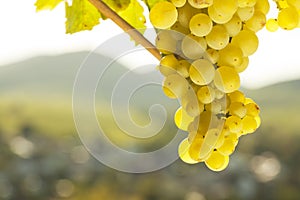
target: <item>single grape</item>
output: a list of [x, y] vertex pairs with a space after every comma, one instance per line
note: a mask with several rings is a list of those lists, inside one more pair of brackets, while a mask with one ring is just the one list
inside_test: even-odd
[[242, 30], [242, 31], [232, 38], [232, 39], [231, 43], [240, 47], [243, 52], [244, 56], [248, 56], [251, 55], [257, 50], [259, 42], [258, 38], [254, 32], [250, 30]]
[[174, 6], [179, 7], [181, 7], [185, 5], [186, 1], [187, 0], [171, 0], [171, 2], [172, 2]]
[[188, 35], [182, 40], [181, 49], [181, 50], [186, 57], [190, 59], [198, 59], [202, 57], [205, 52], [207, 48], [207, 44], [205, 39], [201, 37], [198, 37], [194, 35]]
[[225, 93], [229, 93], [235, 91], [236, 89], [237, 91], [240, 86], [240, 79], [238, 74], [233, 67], [222, 66], [217, 69], [215, 73], [214, 83], [216, 87], [220, 90]]
[[255, 11], [254, 15], [248, 20], [245, 23], [245, 27], [255, 32], [259, 31], [260, 30], [265, 26], [266, 22], [266, 18], [265, 14], [259, 11]]
[[237, 46], [232, 44], [228, 44], [227, 46], [219, 51], [219, 56], [218, 65], [221, 66], [225, 66], [236, 67], [241, 65], [243, 61], [243, 53], [241, 49]]
[[236, 15], [234, 15], [230, 21], [224, 24], [225, 27], [230, 37], [232, 37], [236, 35], [241, 31], [242, 27], [242, 22], [240, 18]]
[[185, 78], [188, 78], [189, 76], [189, 69], [191, 64], [186, 60], [181, 60], [178, 62], [177, 71], [178, 73]]
[[186, 131], [188, 130], [188, 126], [194, 119], [194, 118], [188, 115], [184, 109], [181, 108], [183, 107], [179, 107], [175, 113], [174, 117], [174, 121], [177, 127], [182, 130]]
[[194, 8], [188, 3], [187, 3], [182, 7], [177, 9], [178, 13], [178, 17], [177, 21], [184, 27], [188, 29], [189, 27], [189, 23], [191, 18], [196, 14], [200, 12], [199, 9]]
[[251, 7], [255, 6], [255, 5], [257, 1], [261, 1], [259, 0], [238, 0], [238, 6], [241, 7]]
[[160, 61], [160, 65], [158, 67], [161, 73], [165, 76], [172, 75], [170, 74], [175, 74], [178, 67], [179, 67], [179, 63], [178, 61], [173, 54], [171, 54], [164, 56]]
[[247, 110], [244, 104], [240, 102], [232, 102], [229, 108], [229, 114], [237, 116], [240, 118], [242, 118], [246, 115], [247, 111]]
[[241, 20], [242, 21], [246, 21], [250, 19], [254, 14], [255, 9], [253, 8], [255, 7], [239, 7], [237, 11], [237, 14]]
[[207, 49], [204, 55], [204, 58], [208, 60], [213, 64], [217, 63], [219, 59], [219, 52], [217, 50], [210, 48], [208, 49]]
[[162, 30], [160, 31], [159, 31], [156, 37], [155, 43], [158, 50], [163, 53], [166, 54], [168, 54], [176, 52], [177, 46], [177, 41], [173, 34], [172, 33], [173, 31], [166, 30]]
[[172, 26], [177, 20], [177, 18], [178, 14], [175, 6], [171, 3], [166, 1], [162, 1], [157, 3], [150, 9], [149, 16], [151, 22], [154, 27], [160, 29], [166, 29]]
[[236, 146], [236, 142], [232, 139], [228, 137], [226, 138], [225, 136], [222, 146], [221, 146], [217, 149], [222, 155], [227, 156], [231, 155], [235, 150]]
[[207, 35], [212, 29], [213, 25], [212, 21], [209, 16], [203, 13], [199, 13], [199, 14], [194, 15], [191, 19], [189, 23], [189, 27], [191, 31], [191, 33], [197, 36], [202, 37]]
[[194, 61], [191, 66], [189, 71], [191, 80], [196, 84], [199, 85], [206, 85], [210, 83], [213, 79], [215, 75], [215, 69], [212, 63], [207, 60], [203, 59], [199, 59], [195, 61]]
[[237, 90], [233, 92], [228, 94], [230, 99], [231, 103], [237, 102], [244, 103], [245, 101], [245, 96], [241, 91]]
[[208, 168], [213, 171], [221, 171], [225, 169], [228, 165], [229, 163], [229, 156], [225, 156], [218, 151], [213, 151], [210, 156], [210, 158], [209, 156], [205, 162], [205, 163]]
[[178, 148], [178, 154], [181, 160], [186, 163], [191, 164], [195, 164], [199, 162], [197, 161], [192, 159], [189, 153], [190, 143], [189, 143], [187, 138], [185, 138], [180, 144]]
[[213, 21], [216, 23], [220, 24], [224, 24], [228, 22], [232, 17], [233, 15], [226, 13], [221, 14], [217, 12], [213, 6], [209, 6], [211, 7], [208, 7], [208, 14], [212, 20]]
[[204, 104], [208, 104], [212, 102], [215, 98], [215, 90], [209, 86], [204, 86], [200, 88], [197, 92], [197, 96], [199, 101]]
[[235, 133], [239, 133], [242, 129], [242, 119], [240, 117], [233, 115], [227, 118], [225, 123], [229, 128], [230, 132]]
[[249, 134], [249, 133], [253, 133], [258, 127], [258, 125], [254, 117], [252, 116], [250, 116], [246, 115], [242, 120], [241, 122], [242, 126], [242, 135]]
[[297, 27], [299, 22], [299, 15], [297, 11], [294, 7], [288, 7], [281, 10], [278, 15], [278, 25], [283, 29], [287, 30], [291, 30]]
[[222, 48], [226, 47], [229, 42], [229, 35], [226, 29], [223, 25], [214, 25], [210, 33], [206, 36], [206, 41], [209, 47], [210, 47], [217, 50], [224, 49]]
[[259, 115], [260, 111], [260, 110], [259, 106], [255, 103], [249, 103], [245, 105], [245, 107], [247, 111], [247, 115], [249, 115], [255, 117]]
[[173, 74], [166, 76], [163, 82], [163, 90], [168, 97], [173, 98], [180, 98], [188, 91], [189, 85], [186, 79], [181, 76], [178, 74]]
[[246, 70], [249, 64], [249, 58], [247, 57], [243, 57], [243, 61], [242, 61], [241, 65], [235, 67], [235, 70], [239, 73], [240, 73]]
[[255, 10], [258, 11], [259, 11], [265, 14], [265, 15], [269, 12], [270, 8], [269, 0], [257, 0], [255, 6]]
[[268, 19], [266, 23], [266, 29], [271, 32], [275, 32], [277, 31], [279, 27], [277, 19]]
[[237, 11], [238, 5], [238, 1], [236, 0], [225, 0], [227, 1], [221, 0], [214, 0], [212, 5], [217, 13], [222, 14], [228, 15], [232, 15]]
[[212, 5], [213, 4], [213, 0], [188, 0], [189, 4], [193, 7], [199, 9], [206, 8]]

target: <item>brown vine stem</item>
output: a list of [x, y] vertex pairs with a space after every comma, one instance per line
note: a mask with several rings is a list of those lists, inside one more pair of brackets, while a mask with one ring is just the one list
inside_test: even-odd
[[140, 44], [148, 50], [153, 56], [159, 60], [161, 59], [161, 55], [157, 48], [149, 41], [138, 31], [122, 18], [115, 12], [102, 1], [100, 0], [89, 0], [99, 11], [100, 12], [108, 18], [109, 18], [116, 24], [133, 38], [136, 42]]

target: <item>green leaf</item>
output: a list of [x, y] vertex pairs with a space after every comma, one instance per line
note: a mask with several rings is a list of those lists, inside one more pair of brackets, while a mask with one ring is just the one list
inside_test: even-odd
[[64, 0], [37, 0], [35, 4], [36, 8], [36, 11], [46, 10], [50, 10], [54, 9], [57, 5], [63, 1]]
[[137, 0], [131, 0], [131, 2], [127, 8], [127, 9], [118, 13], [120, 16], [132, 26], [137, 29], [141, 32], [143, 33], [145, 28], [146, 28], [145, 23], [146, 21], [143, 12], [144, 10]]
[[149, 9], [150, 10], [156, 3], [166, 1], [168, 0], [144, 0]]
[[104, 0], [102, 1], [106, 4], [112, 9], [117, 12], [125, 10], [130, 4], [131, 0]]
[[85, 30], [91, 30], [95, 25], [99, 24], [99, 20], [101, 17], [101, 15], [95, 7], [87, 0], [73, 0], [72, 5], [73, 6], [69, 6], [66, 2], [66, 19], [67, 17], [66, 26], [66, 33], [74, 33]]

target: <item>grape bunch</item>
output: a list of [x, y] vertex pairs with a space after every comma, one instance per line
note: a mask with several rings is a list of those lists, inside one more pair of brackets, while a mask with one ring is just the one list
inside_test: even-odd
[[292, 30], [296, 28], [300, 28], [300, 0], [275, 0], [276, 4], [277, 4], [277, 8], [279, 11], [277, 17], [278, 18], [271, 18], [267, 20], [266, 27], [267, 30], [273, 32], [278, 31], [279, 27], [285, 30]]
[[230, 155], [234, 152], [240, 137], [254, 132], [260, 126], [259, 107], [252, 99], [246, 97], [240, 90], [240, 79], [239, 74], [247, 68], [250, 56], [257, 50], [259, 42], [256, 33], [266, 25], [266, 15], [270, 8], [268, 0], [171, 0], [157, 2], [150, 10], [149, 17], [152, 24], [157, 30], [156, 46], [162, 55], [158, 68], [165, 77], [163, 83], [163, 91], [168, 97], [180, 100], [180, 106], [176, 112], [174, 118], [175, 123], [179, 129], [189, 132], [187, 136], [181, 143], [178, 149], [179, 157], [185, 162], [189, 164], [204, 162], [208, 168], [214, 171], [224, 170], [228, 165]]

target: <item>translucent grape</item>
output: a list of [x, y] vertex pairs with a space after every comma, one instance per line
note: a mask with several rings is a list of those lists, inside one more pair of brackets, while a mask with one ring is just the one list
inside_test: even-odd
[[200, 88], [197, 92], [197, 96], [199, 101], [204, 104], [208, 104], [212, 102], [215, 98], [215, 93], [214, 89], [209, 86], [204, 86]]
[[241, 91], [237, 90], [229, 94], [229, 96], [231, 103], [237, 102], [244, 103], [245, 101], [245, 96]]
[[191, 31], [191, 33], [197, 36], [198, 36], [202, 37], [207, 35], [212, 29], [213, 25], [212, 21], [209, 16], [203, 13], [199, 13], [199, 14], [194, 15], [191, 19], [189, 23], [189, 27]]
[[207, 46], [206, 40], [204, 38], [195, 36], [196, 35], [187, 35], [183, 40], [181, 45], [181, 49], [183, 53], [187, 58], [192, 59], [198, 59], [205, 53]]
[[247, 110], [244, 104], [240, 102], [235, 102], [231, 103], [231, 104], [229, 108], [229, 113], [232, 115], [239, 116], [237, 117], [242, 118], [246, 115], [247, 111]]
[[192, 7], [200, 9], [202, 8], [206, 8], [212, 5], [213, 4], [213, 0], [188, 0], [189, 3]]
[[246, 70], [249, 64], [249, 58], [247, 57], [243, 57], [243, 61], [242, 61], [241, 65], [235, 67], [235, 70], [239, 73], [240, 73]]
[[219, 52], [217, 50], [209, 48], [210, 49], [207, 49], [204, 55], [204, 58], [208, 60], [213, 64], [217, 63], [219, 58]]
[[250, 116], [246, 115], [242, 120], [241, 122], [242, 126], [242, 135], [249, 134], [249, 133], [253, 133], [258, 127], [257, 123], [254, 117], [252, 116]]
[[230, 138], [224, 138], [224, 140], [222, 146], [220, 146], [217, 150], [223, 155], [228, 156], [232, 154], [235, 150], [236, 144], [236, 142]]
[[254, 14], [254, 7], [239, 7], [237, 11], [237, 14], [241, 20], [242, 21], [246, 21], [250, 19]]
[[255, 32], [259, 31], [260, 30], [265, 26], [266, 22], [266, 17], [264, 13], [263, 15], [263, 13], [259, 11], [255, 11], [254, 15], [247, 21], [246, 20], [245, 27]]
[[163, 53], [166, 54], [168, 54], [176, 52], [177, 46], [177, 41], [175, 37], [173, 37], [172, 31], [166, 30], [162, 30], [161, 32], [160, 30], [156, 37], [155, 43], [158, 50]]
[[207, 155], [211, 153], [214, 149], [216, 142], [217, 144], [218, 139], [221, 134], [221, 130], [220, 130], [216, 128], [213, 128], [208, 130], [204, 138], [200, 151], [199, 157], [202, 158], [202, 159], [207, 157]]
[[225, 27], [230, 37], [237, 35], [241, 30], [242, 28], [242, 22], [240, 18], [238, 16], [234, 15], [230, 21], [224, 24]]
[[201, 137], [195, 137], [190, 146], [189, 150], [189, 154], [192, 159], [198, 161], [198, 162], [202, 161], [202, 160], [199, 155], [200, 155], [200, 150], [202, 146], [203, 142], [204, 139]]
[[172, 31], [170, 31], [175, 39], [177, 40], [181, 40], [186, 36], [184, 35], [188, 35], [190, 33], [189, 29], [184, 27], [177, 21], [172, 27], [171, 26]]
[[239, 133], [242, 129], [242, 121], [240, 117], [232, 115], [233, 116], [231, 116], [227, 118], [225, 124], [226, 122], [226, 124], [229, 128], [230, 132], [235, 133]]
[[206, 110], [211, 112], [215, 114], [219, 114], [222, 110], [222, 105], [220, 101], [213, 101], [209, 104], [205, 105], [205, 108]]
[[243, 60], [243, 53], [241, 49], [239, 47], [232, 44], [228, 44], [225, 48], [219, 51], [219, 55], [218, 65], [221, 66], [223, 65], [226, 66], [236, 67], [242, 64]]
[[199, 59], [195, 61], [194, 61], [191, 66], [189, 71], [191, 80], [196, 84], [199, 85], [206, 85], [210, 83], [213, 79], [215, 75], [215, 69], [212, 63], [207, 60], [203, 59]]
[[172, 26], [177, 20], [178, 13], [177, 12], [176, 8], [172, 3], [165, 1], [161, 2], [159, 2], [154, 5], [151, 9], [149, 15], [150, 20], [152, 24], [155, 28], [162, 29], [166, 29]]
[[172, 2], [174, 6], [179, 7], [181, 7], [185, 5], [186, 1], [187, 0], [171, 0], [171, 2]]
[[188, 130], [188, 126], [194, 119], [194, 118], [188, 115], [184, 109], [181, 108], [183, 107], [179, 107], [176, 112], [174, 116], [174, 121], [177, 127], [182, 130], [186, 131]]
[[217, 149], [221, 147], [224, 143], [225, 139], [225, 134], [226, 130], [225, 132], [223, 128], [221, 132], [221, 133], [215, 145], [216, 150]]
[[269, 12], [270, 8], [269, 0], [257, 0], [256, 4], [255, 5], [255, 10], [258, 11], [259, 11], [265, 14], [265, 15]]
[[224, 48], [229, 42], [229, 35], [225, 27], [221, 25], [214, 25], [210, 33], [206, 36], [206, 41], [208, 45], [209, 46], [214, 49], [219, 50]]
[[300, 10], [300, 1], [298, 0], [287, 0], [287, 3], [291, 6], [295, 7], [296, 9]]
[[223, 24], [227, 23], [231, 19], [233, 15], [226, 13], [221, 14], [216, 11], [213, 6], [209, 6], [211, 7], [208, 7], [208, 13], [210, 17], [214, 22], [219, 24]]
[[278, 15], [278, 25], [282, 28], [286, 30], [291, 30], [297, 27], [299, 22], [299, 15], [297, 11], [294, 7], [289, 7], [281, 10]]
[[198, 9], [194, 8], [188, 3], [187, 3], [182, 7], [177, 9], [178, 13], [178, 19], [177, 19], [178, 21], [183, 27], [188, 28], [189, 28], [189, 24], [191, 17], [200, 12]]
[[205, 162], [206, 165], [210, 170], [215, 171], [221, 171], [225, 169], [228, 166], [229, 162], [229, 156], [225, 156], [219, 152], [217, 151], [213, 151], [212, 153]]
[[163, 57], [160, 61], [160, 65], [158, 67], [161, 73], [165, 76], [167, 76], [171, 74], [175, 74], [178, 67], [179, 67], [179, 63], [178, 61], [173, 54], [169, 54], [171, 55], [167, 55]]
[[199, 116], [202, 111], [203, 113], [204, 107], [204, 105], [200, 102], [199, 102], [195, 93], [197, 91], [189, 91], [183, 95], [181, 99], [181, 103], [183, 108], [186, 112], [189, 115], [193, 117]]
[[195, 164], [199, 162], [197, 161], [192, 159], [189, 153], [189, 150], [190, 144], [187, 138], [185, 138], [180, 144], [178, 148], [178, 154], [181, 160], [186, 163], [191, 164]]
[[279, 27], [278, 23], [276, 19], [268, 19], [266, 23], [266, 29], [271, 32], [273, 32], [277, 31]]
[[[242, 0], [238, 0], [238, 6], [241, 7], [252, 7], [256, 4], [257, 0]], [[259, 1], [261, 0], [258, 0]]]
[[244, 56], [248, 56], [251, 55], [257, 50], [259, 42], [258, 38], [254, 32], [250, 30], [242, 30], [239, 34], [233, 37], [231, 43], [240, 47], [243, 52]]
[[238, 1], [236, 0], [225, 0], [227, 1], [221, 0], [214, 0], [212, 5], [217, 13], [221, 14], [232, 15], [237, 11], [238, 5]]
[[259, 115], [260, 111], [260, 110], [259, 106], [255, 103], [249, 103], [245, 105], [245, 107], [247, 110], [247, 115], [255, 117]]
[[189, 77], [189, 69], [191, 64], [186, 60], [181, 60], [178, 62], [179, 64], [177, 68], [177, 72], [182, 76], [185, 78]]
[[189, 85], [186, 79], [181, 76], [177, 74], [172, 74], [167, 76], [166, 76], [163, 82], [163, 90], [168, 97], [173, 98], [179, 98], [183, 96], [188, 90]]
[[232, 92], [236, 90], [240, 87], [240, 79], [238, 74], [235, 70], [234, 68], [225, 66], [221, 66], [223, 67], [218, 68], [215, 73], [214, 83], [216, 87], [220, 90], [225, 93], [228, 93]]

